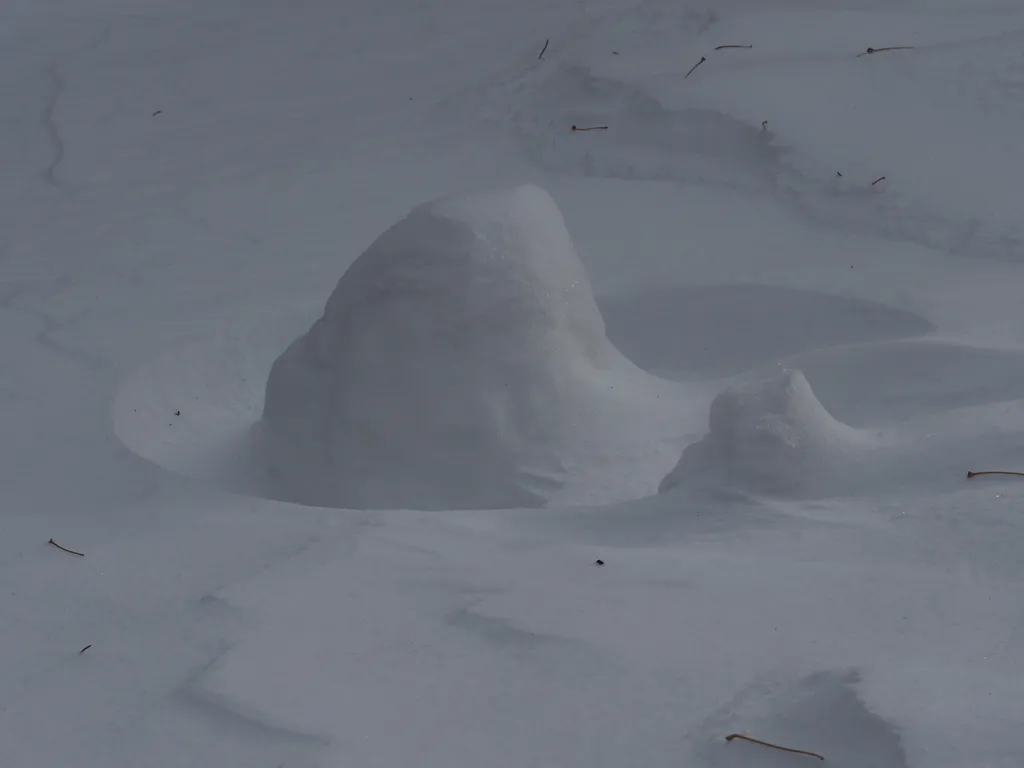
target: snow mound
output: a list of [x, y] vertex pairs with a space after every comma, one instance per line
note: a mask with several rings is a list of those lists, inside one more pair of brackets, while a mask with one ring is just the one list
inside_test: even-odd
[[[261, 432], [270, 476], [279, 495], [305, 504], [367, 508], [482, 508], [546, 506], [576, 477], [604, 472], [626, 455], [664, 469], [646, 480], [649, 494], [675, 457], [651, 457], [652, 439], [668, 438], [670, 395], [665, 384], [636, 368], [610, 343], [588, 279], [556, 204], [544, 189], [529, 185], [424, 203], [380, 236], [341, 277], [320, 319], [275, 361], [267, 381]], [[645, 493], [614, 480], [603, 485], [612, 494]]]
[[836, 421], [817, 399], [803, 373], [797, 370], [786, 370], [767, 379], [730, 388], [719, 394], [710, 406], [709, 430], [705, 437], [685, 449], [675, 468], [661, 482], [659, 493], [681, 486], [727, 485], [765, 494], [793, 496], [812, 496], [843, 492], [849, 489], [851, 479], [864, 477], [870, 449], [875, 442], [867, 433]]

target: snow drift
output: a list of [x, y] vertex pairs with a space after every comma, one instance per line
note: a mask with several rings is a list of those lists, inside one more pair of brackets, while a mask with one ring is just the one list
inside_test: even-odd
[[869, 461], [871, 448], [876, 446], [876, 439], [867, 433], [836, 421], [817, 399], [803, 373], [797, 370], [786, 370], [768, 378], [726, 389], [711, 403], [707, 436], [685, 448], [677, 465], [661, 483], [659, 493], [681, 486], [724, 485], [761, 493], [792, 496], [812, 496], [846, 492], [878, 463]]
[[[268, 377], [261, 430], [272, 480], [281, 495], [306, 504], [355, 507], [484, 508], [544, 505], [575, 475], [608, 471], [614, 455], [649, 458], [651, 439], [670, 432], [673, 412], [666, 384], [648, 376], [622, 356], [609, 341], [588, 280], [556, 204], [543, 189], [528, 185], [424, 203], [380, 236], [341, 277], [320, 319], [276, 360]], [[651, 478], [649, 492], [675, 459], [671, 456], [658, 475]], [[648, 456], [628, 446], [632, 439], [646, 447]]]

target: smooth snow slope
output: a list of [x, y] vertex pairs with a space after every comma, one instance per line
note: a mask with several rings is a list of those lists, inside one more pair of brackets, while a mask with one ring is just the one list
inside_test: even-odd
[[[537, 185], [526, 185], [424, 203], [384, 233], [342, 275], [320, 318], [275, 361], [268, 376], [260, 432], [273, 485], [280, 497], [314, 505], [365, 508], [491, 508], [544, 506], [552, 497], [614, 502], [628, 497], [637, 481], [615, 465], [628, 465], [634, 475], [656, 477], [685, 426], [682, 391], [637, 369], [609, 342], [589, 282], [555, 202]], [[572, 488], [584, 476], [604, 476], [600, 485], [610, 496]], [[660, 455], [647, 447], [665, 443]]]
[[[1024, 247], [1017, 202], [1024, 197], [1021, 91], [1024, 4], [1007, 1], [606, 0], [273, 2], [222, 0], [18, 0], [0, 9], [0, 163], [0, 651], [0, 750], [4, 767], [555, 766], [775, 767], [810, 760], [723, 738], [730, 731], [821, 753], [840, 768], [1016, 768], [1024, 762], [1021, 488], [1016, 478], [964, 478], [968, 469], [1024, 469]], [[787, 369], [801, 370], [820, 407], [853, 429], [895, 436], [895, 462], [812, 500], [714, 481], [632, 501], [554, 509], [363, 511], [312, 508], [274, 500], [245, 470], [246, 432], [263, 410], [263, 386], [275, 357], [314, 322], [346, 267], [390, 226], [426, 200], [530, 182], [544, 187], [559, 206], [615, 347], [641, 368], [685, 387], [678, 418], [692, 425], [658, 472], [638, 453], [649, 491], [703, 432], [714, 397]], [[603, 499], [636, 496], [613, 472], [585, 484]], [[915, 46], [857, 58], [867, 46]], [[591, 119], [608, 131], [570, 132]]]

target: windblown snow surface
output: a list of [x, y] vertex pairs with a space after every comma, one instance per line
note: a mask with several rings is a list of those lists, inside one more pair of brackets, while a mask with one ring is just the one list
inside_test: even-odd
[[1024, 470], [1024, 3], [1011, 0], [595, 0], [352, 0], [13, 0], [0, 9], [0, 350], [0, 763], [6, 768], [524, 766], [777, 768], [819, 761], [728, 735], [819, 753], [836, 768], [1019, 768], [1024, 762], [1024, 489], [1016, 476], [965, 477], [968, 470]]

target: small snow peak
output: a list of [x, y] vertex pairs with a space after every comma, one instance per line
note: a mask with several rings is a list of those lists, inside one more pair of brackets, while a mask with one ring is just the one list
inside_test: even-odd
[[800, 496], [826, 493], [840, 483], [845, 468], [858, 461], [859, 449], [866, 439], [862, 433], [834, 419], [817, 398], [803, 373], [797, 370], [784, 369], [773, 376], [728, 388], [716, 396], [710, 407], [708, 434], [685, 449], [675, 469], [662, 481], [659, 491], [664, 492], [681, 485], [729, 485], [763, 493]]

